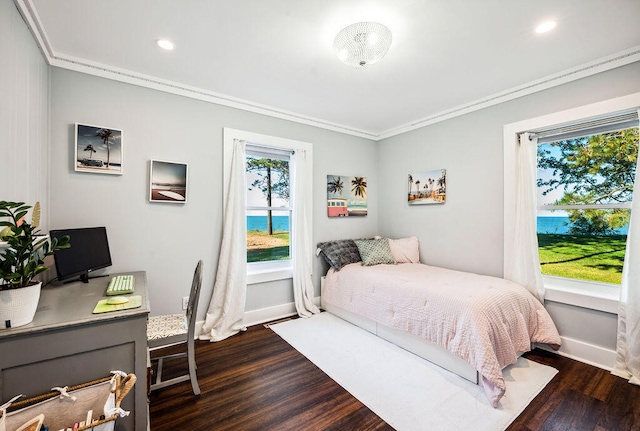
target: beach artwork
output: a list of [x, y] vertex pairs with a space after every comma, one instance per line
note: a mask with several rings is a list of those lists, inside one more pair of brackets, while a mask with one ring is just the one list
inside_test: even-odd
[[332, 175], [327, 175], [327, 208], [329, 217], [367, 216], [367, 182], [365, 177], [355, 177]]
[[150, 160], [150, 193], [149, 198], [150, 202], [185, 203], [187, 199], [187, 164], [155, 160]]
[[123, 151], [122, 130], [106, 127], [87, 125], [75, 123], [75, 171], [81, 172], [122, 175], [123, 171]]
[[408, 174], [408, 205], [444, 204], [446, 200], [446, 169], [438, 169], [420, 173]]

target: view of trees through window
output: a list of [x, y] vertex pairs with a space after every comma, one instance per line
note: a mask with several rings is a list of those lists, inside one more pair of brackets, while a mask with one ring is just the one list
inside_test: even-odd
[[290, 188], [289, 161], [276, 158], [262, 158], [248, 155], [246, 160], [247, 206], [247, 263], [290, 259], [290, 228], [291, 210], [289, 205], [290, 195]]
[[621, 282], [638, 152], [638, 127], [543, 143], [538, 146], [538, 168], [537, 172], [538, 206], [537, 229], [542, 273], [547, 275], [617, 284]]

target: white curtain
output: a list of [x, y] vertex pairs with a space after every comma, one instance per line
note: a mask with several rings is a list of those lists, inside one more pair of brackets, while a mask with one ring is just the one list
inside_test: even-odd
[[636, 173], [630, 225], [628, 233], [618, 312], [617, 352], [616, 363], [611, 373], [629, 380], [633, 384], [640, 385], [640, 174], [636, 168]]
[[545, 294], [540, 267], [536, 226], [537, 205], [536, 188], [537, 148], [537, 138], [531, 136], [527, 133], [522, 133], [519, 138], [519, 144], [517, 152], [517, 168], [516, 215], [513, 253], [506, 257], [504, 277], [523, 286], [543, 303]]
[[245, 182], [245, 142], [240, 140], [234, 140], [232, 162], [224, 210], [223, 234], [217, 271], [212, 297], [200, 337], [201, 340], [219, 341], [246, 329], [243, 323], [246, 294], [246, 231], [245, 198], [246, 189]]
[[293, 284], [295, 307], [300, 317], [309, 317], [320, 312], [314, 303], [314, 289], [312, 280], [313, 250], [311, 222], [313, 189], [306, 171], [312, 168], [308, 164], [306, 151], [298, 149], [292, 157], [293, 164], [295, 168], [291, 179], [294, 201], [294, 220], [292, 224], [292, 238], [294, 254], [293, 265]]

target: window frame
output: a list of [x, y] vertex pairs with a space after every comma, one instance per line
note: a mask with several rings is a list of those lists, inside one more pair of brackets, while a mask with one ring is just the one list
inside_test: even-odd
[[[293, 245], [291, 239], [291, 226], [293, 222], [294, 210], [291, 204], [293, 197], [290, 183], [290, 199], [287, 207], [249, 206], [245, 201], [245, 216], [250, 211], [275, 211], [288, 212], [289, 216], [289, 230], [290, 234], [289, 253], [289, 259], [276, 260], [259, 262], [247, 262], [247, 273], [252, 276], [252, 279], [263, 279], [265, 274], [271, 273], [271, 277], [275, 276], [285, 278], [292, 277]], [[263, 146], [259, 143], [247, 142], [246, 146], [245, 157], [259, 157], [284, 160], [281, 149], [271, 149]], [[290, 174], [290, 180], [293, 163], [289, 155], [285, 158], [289, 164]], [[246, 184], [248, 190], [249, 184]]]
[[[503, 130], [504, 213], [504, 248], [503, 262], [512, 254], [515, 242], [514, 238], [517, 166], [517, 148], [519, 144], [518, 135], [526, 131], [533, 131], [566, 126], [580, 123], [595, 119], [617, 115], [636, 110], [640, 107], [640, 93], [634, 93], [629, 95], [521, 121], [504, 125]], [[543, 281], [546, 292], [546, 300], [617, 314], [620, 291], [619, 287], [615, 285], [543, 275]]]
[[[287, 151], [306, 150], [307, 158], [312, 167], [312, 145], [309, 143], [230, 128], [223, 128], [223, 198], [226, 203], [229, 182], [234, 140], [241, 140], [254, 147], [262, 147], [267, 154], [271, 148], [275, 156], [278, 152]], [[294, 158], [289, 160], [291, 189], [289, 205], [290, 212], [290, 253], [291, 259], [275, 261], [246, 263], [247, 273], [247, 285], [293, 278], [293, 271], [295, 251], [295, 246], [292, 233], [295, 216], [295, 199], [293, 181], [294, 175], [298, 174], [296, 170]], [[299, 173], [307, 176], [310, 185], [312, 180], [312, 173], [310, 169], [305, 172]], [[245, 217], [247, 208], [245, 199]], [[282, 208], [272, 208], [276, 210], [282, 210]]]

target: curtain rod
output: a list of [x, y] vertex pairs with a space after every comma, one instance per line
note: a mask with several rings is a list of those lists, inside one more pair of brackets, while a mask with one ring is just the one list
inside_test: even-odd
[[294, 149], [279, 147], [253, 143], [254, 142], [245, 141], [246, 146], [249, 147], [249, 151], [260, 152], [260, 150], [264, 150], [275, 153], [295, 155], [295, 151]]
[[541, 138], [556, 135], [593, 128], [600, 126], [604, 126], [618, 123], [622, 123], [635, 120], [638, 120], [638, 111], [612, 117], [603, 118], [582, 123], [569, 125], [553, 129], [549, 129], [537, 132], [529, 132], [529, 138]]

